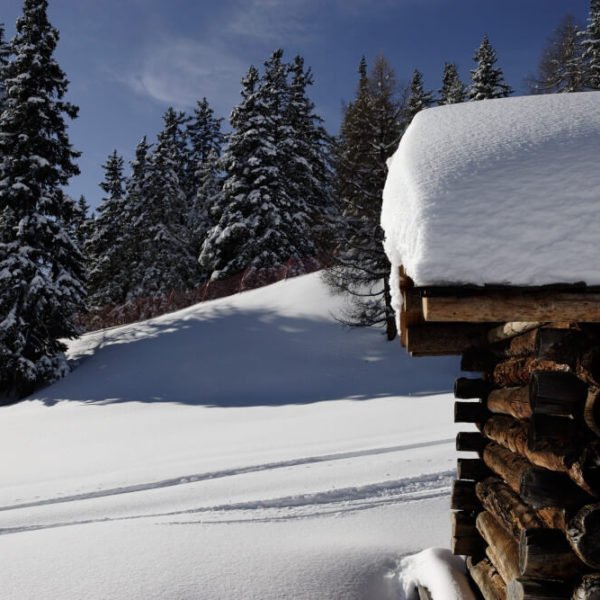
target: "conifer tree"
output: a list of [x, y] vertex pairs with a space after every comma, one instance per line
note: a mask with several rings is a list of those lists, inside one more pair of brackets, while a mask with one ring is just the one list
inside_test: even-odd
[[197, 104], [192, 117], [188, 122], [186, 130], [190, 146], [188, 161], [188, 182], [187, 187], [191, 196], [189, 224], [192, 236], [193, 252], [197, 257], [209, 227], [214, 224], [210, 221], [211, 206], [215, 203], [221, 183], [219, 167], [219, 161], [222, 147], [225, 137], [221, 130], [222, 119], [216, 117], [206, 98], [202, 98]]
[[14, 58], [5, 68], [6, 97], [0, 120], [0, 281], [0, 392], [4, 398], [14, 398], [31, 392], [35, 386], [53, 381], [69, 371], [61, 339], [78, 335], [73, 315], [84, 308], [83, 269], [82, 253], [68, 230], [68, 222], [73, 213], [73, 203], [61, 189], [78, 170], [75, 160], [78, 156], [69, 143], [65, 118], [77, 117], [77, 108], [63, 99], [68, 85], [65, 75], [53, 57], [58, 40], [58, 32], [49, 22], [47, 16], [47, 0], [24, 0], [23, 13], [16, 23], [16, 34], [11, 45]]
[[181, 184], [181, 166], [185, 158], [185, 150], [181, 142], [182, 115], [169, 107], [163, 118], [164, 125], [150, 159], [144, 189], [145, 194], [138, 197], [138, 207], [130, 207], [137, 212], [132, 228], [140, 229], [136, 247], [137, 266], [132, 277], [131, 297], [164, 295], [173, 290], [191, 289], [197, 281], [198, 269], [192, 252], [188, 217], [189, 213], [185, 192]]
[[402, 108], [397, 98], [395, 79], [391, 68], [383, 57], [378, 58], [369, 77], [364, 56], [359, 64], [359, 79], [356, 97], [346, 108], [336, 150], [336, 195], [339, 205], [340, 221], [336, 232], [337, 248], [332, 266], [325, 274], [326, 281], [335, 289], [348, 293], [351, 303], [342, 320], [352, 326], [384, 325], [388, 339], [394, 339], [396, 331], [388, 284], [390, 265], [383, 249], [383, 234], [379, 224], [382, 193], [387, 173], [386, 160], [395, 151], [404, 125], [401, 121]]
[[5, 31], [4, 24], [0, 24], [0, 109], [2, 109], [5, 96], [5, 76], [6, 78], [5, 70], [9, 62], [11, 53], [10, 44], [5, 41]]
[[478, 66], [471, 73], [472, 82], [469, 92], [469, 98], [472, 100], [481, 100], [508, 97], [512, 92], [511, 87], [505, 83], [502, 70], [496, 66], [497, 58], [496, 52], [490, 43], [488, 36], [484, 35], [483, 41], [473, 57]]
[[582, 91], [585, 87], [585, 79], [583, 65], [581, 32], [572, 15], [567, 15], [549, 38], [542, 54], [536, 77], [529, 81], [529, 86], [532, 93], [561, 93]]
[[433, 97], [432, 92], [424, 90], [422, 73], [418, 70], [414, 70], [409, 89], [409, 96], [407, 106], [407, 123], [410, 123], [416, 114], [422, 110], [432, 105], [433, 101]]
[[297, 55], [289, 67], [291, 79], [285, 117], [290, 129], [290, 134], [287, 138], [289, 161], [287, 165], [285, 178], [288, 183], [288, 195], [295, 200], [304, 199], [311, 224], [312, 237], [321, 254], [327, 254], [331, 242], [329, 233], [332, 227], [333, 209], [332, 200], [331, 150], [332, 140], [323, 127], [323, 121], [315, 112], [315, 106], [308, 96], [307, 87], [313, 84], [313, 77], [310, 69], [305, 69], [303, 57]]
[[442, 87], [439, 93], [438, 105], [444, 105], [460, 103], [465, 102], [467, 95], [466, 88], [460, 79], [456, 63], [445, 63], [443, 75]]
[[91, 304], [98, 307], [111, 304], [121, 304], [125, 299], [129, 279], [126, 264], [126, 251], [127, 237], [124, 233], [126, 228], [125, 181], [123, 170], [125, 162], [115, 149], [109, 156], [103, 167], [106, 176], [100, 186], [105, 195], [100, 203], [93, 224], [93, 230], [86, 249], [91, 262], [89, 277], [89, 291]]
[[583, 35], [582, 44], [584, 49], [583, 54], [583, 59], [585, 71], [586, 87], [589, 89], [596, 90], [600, 89], [600, 0], [591, 0], [589, 13], [586, 30]]
[[310, 218], [305, 198], [290, 198], [285, 178], [286, 168], [290, 160], [290, 142], [291, 128], [285, 117], [288, 96], [287, 67], [282, 60], [283, 51], [277, 49], [266, 63], [263, 78], [253, 66], [243, 80], [242, 101], [234, 110], [231, 119], [232, 131], [222, 162], [226, 174], [219, 203], [212, 212], [218, 221], [208, 233], [201, 250], [200, 261], [213, 280], [224, 279], [246, 271], [247, 279], [256, 279], [292, 260], [300, 260], [306, 256], [314, 256], [315, 251], [310, 234]]

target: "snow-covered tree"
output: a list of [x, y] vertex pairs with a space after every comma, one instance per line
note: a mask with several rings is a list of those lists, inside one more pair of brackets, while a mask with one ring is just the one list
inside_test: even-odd
[[587, 27], [582, 37], [583, 57], [586, 79], [586, 88], [595, 90], [600, 89], [600, 0], [591, 0], [589, 14], [587, 23]]
[[84, 307], [83, 270], [82, 254], [67, 227], [73, 212], [73, 201], [61, 190], [70, 177], [79, 173], [75, 160], [78, 156], [69, 143], [65, 118], [77, 117], [77, 108], [63, 99], [68, 87], [66, 76], [53, 57], [58, 40], [58, 32], [49, 22], [47, 16], [47, 0], [24, 0], [22, 16], [17, 20], [15, 36], [11, 44], [14, 58], [5, 68], [6, 97], [0, 119], [0, 388], [3, 398], [14, 398], [28, 393], [38, 385], [53, 381], [69, 371], [61, 339], [77, 336], [78, 332], [73, 316]]
[[162, 295], [171, 291], [188, 289], [196, 283], [198, 271], [191, 243], [187, 198], [180, 182], [181, 165], [185, 159], [184, 149], [181, 143], [182, 115], [169, 107], [163, 118], [164, 123], [148, 165], [147, 175], [143, 181], [144, 191], [136, 199], [138, 204], [127, 209], [136, 215], [130, 226], [137, 231], [135, 249], [136, 263], [131, 279], [130, 297]]
[[315, 253], [310, 233], [310, 215], [304, 198], [291, 198], [285, 177], [290, 158], [290, 142], [291, 128], [285, 117], [288, 94], [288, 67], [283, 63], [281, 50], [277, 50], [265, 64], [265, 75], [261, 78], [256, 68], [251, 67], [243, 81], [242, 100], [232, 113], [231, 119], [232, 131], [221, 163], [226, 174], [219, 203], [213, 208], [213, 214], [218, 221], [207, 234], [200, 255], [200, 263], [211, 275], [211, 280], [224, 279], [243, 272], [250, 278], [260, 277], [260, 272], [275, 270], [291, 260], [300, 260]]
[[543, 52], [539, 63], [537, 75], [529, 81], [529, 86], [532, 93], [540, 94], [549, 93], [576, 92], [585, 89], [585, 77], [583, 65], [581, 31], [572, 15], [567, 15], [549, 38]]
[[423, 78], [422, 73], [418, 70], [414, 70], [410, 85], [406, 112], [407, 116], [407, 122], [410, 123], [416, 114], [422, 110], [432, 105], [433, 101], [433, 94], [429, 91], [425, 91], [423, 84]]
[[222, 147], [225, 137], [221, 130], [222, 119], [216, 117], [206, 98], [202, 98], [197, 104], [192, 117], [188, 122], [186, 129], [190, 148], [188, 158], [188, 188], [190, 196], [190, 227], [192, 234], [193, 254], [198, 255], [202, 244], [208, 230], [213, 224], [210, 219], [210, 212], [222, 184], [221, 179], [219, 161]]
[[395, 150], [404, 126], [400, 116], [403, 112], [397, 94], [394, 73], [383, 56], [378, 58], [369, 77], [364, 56], [359, 65], [359, 82], [355, 99], [346, 107], [336, 151], [336, 195], [339, 206], [340, 219], [336, 232], [337, 247], [333, 264], [325, 276], [327, 282], [335, 289], [348, 293], [352, 302], [342, 320], [351, 326], [367, 326], [381, 323], [385, 326], [388, 339], [394, 339], [396, 331], [388, 284], [390, 265], [383, 249], [383, 234], [379, 223], [383, 188], [387, 173], [386, 160]]
[[482, 100], [508, 97], [512, 92], [512, 88], [504, 82], [504, 76], [501, 68], [495, 66], [497, 62], [497, 57], [495, 49], [492, 46], [487, 35], [484, 35], [483, 41], [473, 57], [478, 66], [471, 73], [472, 82], [469, 91], [469, 98], [472, 100]]
[[126, 217], [124, 160], [114, 149], [103, 166], [105, 173], [104, 181], [99, 185], [105, 194], [98, 208], [93, 224], [91, 236], [86, 246], [87, 253], [90, 259], [89, 285], [90, 303], [95, 306], [123, 303], [129, 284], [129, 275], [127, 271], [126, 231], [127, 227]]
[[332, 200], [331, 149], [332, 140], [323, 127], [323, 121], [315, 112], [315, 106], [308, 96], [307, 88], [314, 83], [310, 69], [305, 69], [302, 56], [296, 56], [290, 66], [291, 79], [285, 117], [291, 133], [286, 137], [288, 162], [285, 168], [285, 178], [288, 185], [288, 195], [293, 199], [304, 200], [311, 224], [312, 237], [321, 254], [326, 254], [331, 242], [329, 234], [332, 226], [333, 211]]
[[444, 68], [442, 84], [442, 87], [439, 92], [438, 105], [444, 105], [460, 103], [465, 101], [467, 97], [466, 87], [460, 79], [456, 63], [445, 63]]
[[5, 77], [5, 69], [8, 65], [11, 53], [11, 49], [10, 44], [5, 41], [5, 31], [4, 24], [0, 24], [0, 109], [2, 109], [5, 96], [5, 85], [4, 81]]

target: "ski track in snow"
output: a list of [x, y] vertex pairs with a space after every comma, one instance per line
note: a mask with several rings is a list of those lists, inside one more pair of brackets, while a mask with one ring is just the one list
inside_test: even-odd
[[[418, 501], [448, 495], [455, 470], [451, 470], [362, 485], [281, 497], [199, 507], [173, 511], [120, 516], [106, 515], [91, 519], [77, 519], [77, 511], [73, 510], [73, 520], [57, 522], [40, 522], [29, 525], [0, 528], [0, 536], [76, 525], [145, 519], [165, 519], [157, 523], [168, 525], [254, 523], [280, 521], [335, 515], [369, 509], [387, 505]], [[52, 505], [97, 499], [182, 485], [194, 484], [213, 479], [249, 474], [278, 469], [400, 452], [451, 443], [454, 439], [444, 439], [397, 446], [331, 454], [179, 477], [161, 481], [103, 490], [0, 507], [0, 511], [6, 512], [29, 508], [43, 508]], [[169, 520], [170, 518], [188, 516], [189, 520]]]
[[421, 448], [446, 444], [454, 442], [454, 438], [424, 442], [381, 448], [324, 455], [263, 464], [198, 474], [186, 475], [155, 482], [144, 483], [78, 494], [4, 506], [0, 506], [0, 512], [36, 507], [54, 504], [59, 504], [139, 492], [182, 485], [194, 484], [203, 481], [271, 470], [341, 460], [392, 453]]

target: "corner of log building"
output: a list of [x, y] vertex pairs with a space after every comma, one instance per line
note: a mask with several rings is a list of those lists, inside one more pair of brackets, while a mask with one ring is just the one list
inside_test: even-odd
[[485, 600], [600, 599], [600, 297], [597, 293], [554, 286], [550, 289], [475, 290], [419, 289], [402, 273], [402, 343], [413, 356], [461, 355], [461, 369], [473, 375], [456, 381], [455, 422], [475, 424], [477, 430], [457, 434], [457, 450], [461, 453], [451, 499], [453, 553], [465, 556], [472, 584]]

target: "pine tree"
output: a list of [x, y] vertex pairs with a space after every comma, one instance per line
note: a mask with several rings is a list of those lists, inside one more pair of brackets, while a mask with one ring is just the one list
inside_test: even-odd
[[567, 15], [553, 33], [548, 40], [540, 61], [537, 76], [528, 83], [532, 93], [557, 93], [582, 91], [585, 87], [581, 38], [581, 32], [572, 15]]
[[404, 124], [400, 119], [402, 108], [397, 98], [394, 73], [382, 56], [378, 58], [370, 76], [367, 75], [367, 65], [363, 56], [359, 66], [359, 81], [356, 97], [346, 108], [336, 150], [336, 194], [339, 205], [340, 219], [336, 233], [337, 249], [332, 267], [325, 274], [326, 281], [335, 289], [348, 293], [352, 303], [341, 320], [353, 326], [385, 325], [388, 340], [396, 336], [395, 320], [391, 304], [388, 281], [390, 265], [383, 249], [383, 234], [379, 224], [382, 193], [387, 173], [386, 160], [396, 149]]
[[138, 198], [137, 215], [132, 227], [141, 229], [136, 247], [137, 261], [135, 272], [132, 276], [131, 297], [164, 295], [174, 290], [186, 290], [194, 286], [198, 277], [198, 271], [191, 247], [191, 236], [188, 219], [189, 213], [186, 196], [181, 184], [180, 169], [185, 158], [184, 149], [181, 143], [181, 133], [182, 115], [169, 107], [163, 118], [164, 122], [163, 130], [159, 133], [154, 151], [151, 157], [145, 188], [145, 195]]
[[593, 90], [600, 89], [600, 0], [591, 0], [589, 13], [586, 30], [583, 35], [582, 45], [584, 49], [583, 55], [583, 59], [585, 71], [586, 87]]
[[490, 43], [487, 35], [485, 35], [480, 46], [474, 55], [474, 59], [477, 63], [477, 68], [471, 71], [472, 83], [469, 92], [469, 98], [472, 100], [481, 100], [508, 97], [512, 92], [511, 87], [504, 82], [503, 73], [501, 69], [495, 66], [497, 59], [496, 52]]
[[120, 304], [125, 300], [129, 278], [125, 267], [127, 238], [125, 234], [126, 219], [124, 161], [115, 149], [109, 156], [103, 167], [106, 176], [100, 186], [105, 195], [100, 203], [93, 224], [93, 230], [86, 249], [91, 261], [89, 279], [90, 303], [98, 307], [113, 304]]
[[410, 123], [416, 114], [422, 110], [432, 105], [433, 101], [433, 94], [429, 91], [425, 91], [423, 85], [423, 78], [422, 73], [418, 70], [414, 70], [410, 85], [409, 97], [407, 105], [407, 122]]
[[303, 199], [310, 219], [312, 238], [321, 255], [327, 254], [331, 243], [330, 234], [333, 216], [332, 193], [331, 154], [332, 140], [323, 127], [323, 121], [315, 112], [315, 106], [308, 96], [307, 88], [314, 83], [310, 69], [305, 69], [302, 56], [296, 56], [290, 66], [291, 79], [285, 119], [290, 128], [290, 134], [287, 139], [288, 145], [286, 149], [289, 155], [285, 178], [288, 184], [288, 195], [297, 201]]
[[291, 128], [285, 117], [288, 96], [287, 67], [282, 60], [282, 50], [276, 50], [266, 64], [263, 78], [253, 66], [243, 80], [242, 101], [234, 110], [231, 119], [232, 131], [222, 162], [226, 174], [219, 203], [212, 212], [219, 221], [208, 233], [200, 254], [200, 262], [211, 275], [212, 280], [224, 279], [245, 272], [247, 280], [256, 280], [291, 261], [300, 261], [307, 256], [314, 256], [315, 251], [310, 234], [310, 218], [304, 198], [289, 198], [285, 172], [290, 159], [290, 142]]
[[5, 41], [5, 31], [4, 24], [0, 24], [0, 111], [3, 107], [6, 92], [5, 87], [5, 70], [9, 62], [11, 53], [10, 44]]
[[465, 102], [467, 95], [466, 88], [460, 79], [456, 63], [445, 63], [443, 75], [442, 87], [439, 93], [438, 105], [447, 105]]
[[5, 68], [6, 95], [4, 109], [0, 116], [0, 281], [0, 388], [5, 398], [14, 398], [29, 393], [36, 386], [53, 381], [69, 371], [61, 338], [75, 337], [78, 333], [73, 316], [84, 307], [83, 270], [82, 254], [68, 231], [68, 222], [73, 213], [73, 203], [61, 189], [78, 170], [74, 161], [79, 155], [69, 144], [65, 117], [76, 118], [78, 110], [75, 106], [63, 100], [69, 82], [53, 57], [59, 33], [47, 20], [47, 0], [25, 0], [12, 43], [14, 58]]
[[221, 130], [222, 119], [216, 117], [206, 98], [203, 98], [196, 106], [193, 117], [189, 120], [186, 130], [190, 146], [188, 161], [188, 194], [190, 194], [190, 227], [192, 234], [193, 253], [197, 256], [208, 230], [212, 224], [210, 220], [210, 210], [216, 199], [221, 183], [219, 160], [225, 137]]

